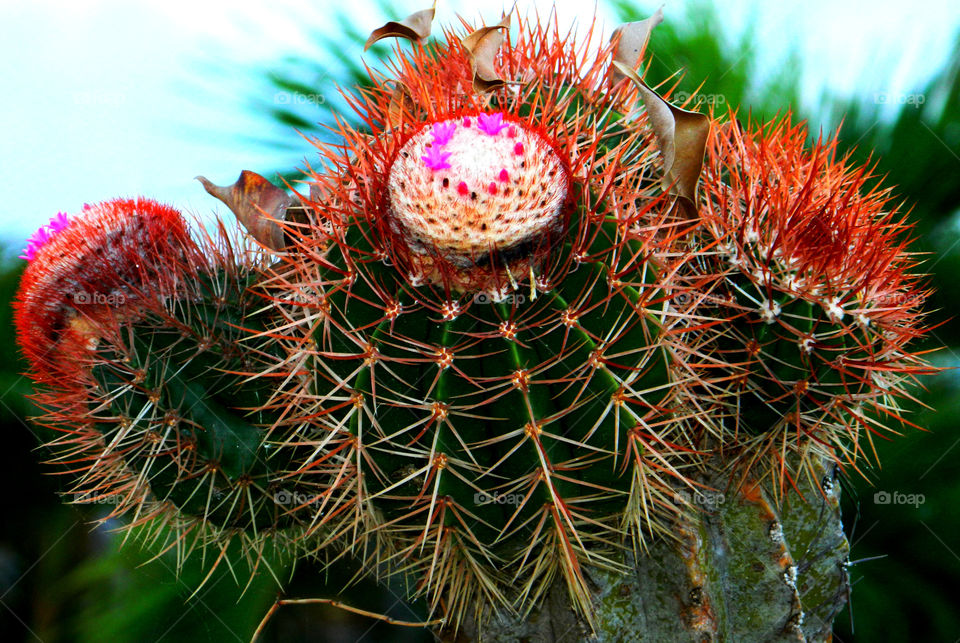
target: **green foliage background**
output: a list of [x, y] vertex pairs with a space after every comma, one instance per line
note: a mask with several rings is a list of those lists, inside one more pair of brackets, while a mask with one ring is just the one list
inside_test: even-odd
[[[158, 554], [133, 545], [122, 548], [107, 526], [92, 529], [88, 522], [110, 508], [68, 506], [58, 497], [59, 483], [40, 462], [44, 454], [35, 450], [43, 437], [23, 419], [30, 415], [29, 386], [14, 346], [10, 307], [0, 305], [0, 421], [6, 440], [0, 456], [4, 517], [0, 533], [0, 617], [0, 641], [245, 641], [276, 596], [277, 586], [269, 574], [259, 573], [247, 587], [243, 578], [237, 583], [226, 568], [219, 569], [194, 596], [193, 591], [206, 574], [195, 560], [177, 578], [173, 553]], [[750, 30], [733, 43], [723, 35], [716, 8], [697, 3], [682, 16], [671, 15], [653, 34], [648, 78], [657, 81], [680, 71], [679, 92], [698, 91], [719, 109], [740, 106], [740, 114], [767, 119], [790, 108], [818, 133], [823, 123], [841, 123], [839, 145], [860, 162], [876, 164], [876, 174], [895, 187], [916, 223], [916, 250], [928, 253], [925, 265], [936, 293], [931, 303], [931, 320], [939, 325], [927, 341], [938, 364], [960, 365], [960, 321], [955, 319], [960, 292], [960, 180], [960, 37], [940, 73], [915, 91], [926, 98], [922, 105], [904, 105], [891, 118], [870, 95], [845, 100], [825, 95], [813, 113], [798, 109], [802, 61], [787, 53], [777, 79], [757, 76], [758, 57], [750, 51]], [[960, 579], [960, 481], [955, 458], [960, 454], [960, 376], [950, 371], [929, 380], [911, 408], [912, 420], [925, 430], [908, 429], [900, 439], [875, 441], [882, 468], [870, 472], [871, 481], [850, 476], [845, 483], [844, 517], [853, 547], [851, 573], [854, 586], [851, 609], [836, 623], [836, 641], [955, 640], [960, 636], [960, 621], [954, 590]], [[249, 168], [296, 178], [289, 170], [311, 156], [309, 145], [292, 130], [329, 140], [324, 125], [347, 110], [333, 87], [361, 84], [366, 75], [359, 59], [342, 61], [336, 54], [346, 42], [361, 44], [367, 35], [340, 12], [337, 29], [327, 29], [316, 37], [329, 56], [326, 60], [283, 59], [262, 70], [250, 107], [290, 134], [269, 142], [290, 154], [290, 168]], [[409, 641], [432, 640], [424, 631], [381, 624], [328, 606], [283, 609], [267, 632], [266, 641]], [[332, 597], [354, 570], [342, 563], [328, 571], [317, 564], [300, 566], [292, 578], [281, 564], [274, 569], [289, 596]], [[417, 606], [403, 605], [392, 590], [363, 582], [339, 597], [346, 603], [413, 621], [423, 615]], [[875, 491], [923, 494], [926, 501], [917, 507], [874, 503]], [[0, 302], [11, 301], [22, 269], [10, 263], [0, 270]], [[650, 14], [623, 0], [612, 3], [622, 20], [637, 20]], [[323, 97], [323, 101], [269, 101], [279, 93]], [[388, 48], [377, 45], [370, 59], [386, 54]], [[399, 15], [384, 6], [383, 15]]]

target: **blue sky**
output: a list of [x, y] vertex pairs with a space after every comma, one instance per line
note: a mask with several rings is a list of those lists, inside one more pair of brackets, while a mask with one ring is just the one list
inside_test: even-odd
[[[146, 195], [207, 216], [225, 209], [206, 195], [192, 177], [202, 173], [218, 183], [231, 183], [241, 169], [289, 165], [289, 157], [249, 141], [276, 133], [275, 127], [250, 110], [254, 83], [248, 72], [287, 54], [320, 55], [308, 34], [327, 24], [322, 2], [219, 0], [190, 2], [101, 0], [9, 2], [0, 2], [0, 45], [5, 95], [0, 104], [0, 121], [4, 126], [0, 171], [5, 188], [0, 208], [0, 239], [17, 249], [34, 229], [58, 211], [77, 212], [83, 204], [118, 196]], [[904, 95], [919, 87], [942, 64], [960, 24], [960, 2], [930, 0], [909, 11], [893, 1], [813, 0], [798, 4], [741, 0], [723, 2], [724, 28], [733, 35], [753, 19], [758, 27], [755, 48], [771, 74], [792, 47], [804, 60], [804, 99], [813, 104], [823, 88], [872, 100], [875, 94]], [[493, 17], [503, 5], [492, 2], [456, 3], [440, 1], [438, 20], [450, 21], [458, 7]], [[562, 24], [589, 18], [593, 8], [582, 0], [561, 0], [557, 3]], [[356, 23], [364, 32], [377, 26], [385, 19], [365, 0], [354, 0]], [[682, 18], [683, 2], [666, 2], [666, 20]], [[362, 43], [345, 43], [344, 55], [360, 56]], [[422, 8], [424, 1], [395, 3], [405, 12]], [[549, 3], [525, 0], [518, 6], [548, 8]], [[601, 7], [601, 19], [612, 15]]]

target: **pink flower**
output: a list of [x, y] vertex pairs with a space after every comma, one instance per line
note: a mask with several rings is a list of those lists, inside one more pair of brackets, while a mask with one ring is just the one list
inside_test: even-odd
[[29, 262], [33, 260], [36, 254], [36, 248], [32, 243], [28, 243], [28, 245], [21, 255], [18, 256], [19, 259], [23, 259]]
[[478, 117], [478, 127], [484, 132], [489, 135], [494, 136], [504, 129], [508, 127], [508, 125], [502, 122], [503, 114], [498, 112], [493, 114], [480, 114]]
[[62, 231], [70, 225], [70, 220], [67, 214], [63, 212], [59, 212], [55, 217], [51, 218], [49, 224], [42, 226], [33, 233], [28, 240], [27, 248], [24, 251], [18, 258], [24, 259], [28, 261], [32, 261], [43, 246], [50, 241], [52, 237]]
[[28, 240], [28, 244], [24, 252], [19, 258], [24, 259], [28, 261], [32, 261], [41, 248], [50, 240], [51, 236], [48, 231], [46, 226], [41, 226]]
[[445, 123], [438, 123], [433, 125], [432, 132], [434, 139], [434, 146], [443, 146], [449, 143], [456, 129], [456, 124], [452, 122], [447, 122]]
[[427, 149], [427, 154], [421, 157], [428, 168], [435, 171], [444, 169], [448, 169], [451, 167], [448, 160], [451, 155], [451, 152], [442, 152], [437, 144]]
[[59, 212], [55, 217], [51, 218], [48, 228], [53, 235], [60, 232], [70, 225], [70, 220], [67, 214], [63, 212]]

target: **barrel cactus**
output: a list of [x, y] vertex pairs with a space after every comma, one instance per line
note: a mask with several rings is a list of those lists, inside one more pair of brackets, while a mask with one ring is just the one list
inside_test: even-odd
[[642, 81], [635, 70], [657, 18], [624, 26], [595, 54], [552, 24], [511, 19], [429, 41], [432, 9], [376, 30], [370, 41], [397, 35], [414, 43], [397, 49], [388, 75], [371, 71], [371, 86], [347, 95], [364, 129], [339, 125], [340, 144], [317, 144], [320, 162], [308, 164], [291, 193], [248, 171], [232, 186], [203, 185], [236, 213], [248, 236], [226, 230], [191, 235], [179, 212], [146, 199], [111, 201], [53, 221], [32, 240], [16, 311], [19, 335], [45, 413], [37, 421], [60, 432], [49, 452], [78, 499], [112, 496], [126, 529], [165, 550], [205, 555], [213, 565], [243, 559], [257, 572], [267, 550], [292, 559], [308, 556], [353, 557], [370, 576], [400, 578], [409, 598], [425, 598], [433, 627], [448, 640], [824, 640], [849, 591], [836, 476], [864, 464], [863, 439], [892, 416], [910, 378], [930, 369], [907, 343], [924, 332], [920, 310], [924, 295], [903, 240], [905, 224], [883, 191], [865, 188], [866, 173], [833, 158], [831, 143], [805, 147], [805, 130], [785, 119], [771, 126], [738, 125], [735, 115], [710, 117], [674, 107]]

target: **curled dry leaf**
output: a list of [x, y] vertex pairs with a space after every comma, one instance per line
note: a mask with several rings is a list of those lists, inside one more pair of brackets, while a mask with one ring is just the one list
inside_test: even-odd
[[417, 43], [429, 37], [433, 20], [434, 21], [436, 2], [430, 9], [422, 10], [411, 14], [399, 22], [395, 21], [389, 21], [383, 26], [373, 31], [363, 47], [366, 52], [372, 45], [382, 39], [390, 37], [405, 38]]
[[663, 11], [662, 6], [654, 14], [645, 20], [625, 23], [617, 27], [611, 35], [611, 41], [614, 45], [613, 59], [614, 65], [611, 69], [611, 80], [614, 85], [628, 77], [617, 68], [617, 62], [631, 69], [635, 69], [644, 53], [653, 29], [663, 21]]
[[618, 62], [614, 62], [614, 66], [637, 85], [663, 158], [663, 188], [683, 200], [683, 207], [695, 209], [698, 182], [701, 171], [711, 121], [707, 115], [681, 109], [666, 101], [643, 81], [634, 70]]
[[273, 250], [281, 250], [285, 244], [283, 232], [277, 221], [285, 220], [285, 215], [293, 200], [285, 191], [277, 187], [257, 173], [244, 170], [236, 182], [230, 186], [216, 186], [202, 176], [195, 177], [200, 181], [207, 192], [227, 205], [247, 231], [260, 243]]
[[495, 25], [482, 27], [465, 36], [461, 41], [471, 57], [473, 72], [473, 90], [480, 93], [491, 91], [505, 85], [506, 81], [499, 77], [495, 70], [494, 62], [497, 54], [505, 38], [505, 34], [510, 28], [512, 14], [504, 14], [500, 23]]

